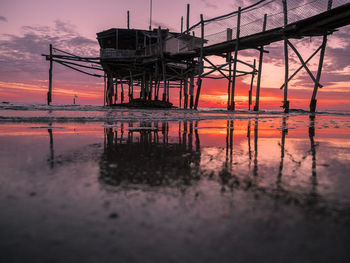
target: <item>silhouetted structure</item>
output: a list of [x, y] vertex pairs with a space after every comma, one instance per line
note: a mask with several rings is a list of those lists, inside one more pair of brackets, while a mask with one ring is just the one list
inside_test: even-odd
[[[128, 98], [129, 106], [147, 106], [170, 107], [169, 100], [170, 88], [179, 88], [179, 105], [183, 102], [183, 108], [197, 108], [201, 91], [202, 79], [207, 78], [222, 79], [228, 79], [228, 95], [227, 106], [228, 110], [235, 110], [235, 93], [237, 77], [251, 75], [252, 79], [248, 94], [249, 100], [249, 110], [252, 103], [252, 98], [254, 78], [257, 73], [255, 112], [259, 110], [259, 105], [261, 89], [261, 78], [264, 53], [269, 53], [264, 47], [272, 43], [280, 41], [284, 41], [285, 81], [281, 87], [284, 91], [282, 106], [285, 112], [289, 112], [290, 104], [288, 97], [288, 84], [303, 67], [314, 83], [314, 88], [310, 104], [310, 111], [315, 113], [318, 89], [322, 87], [320, 82], [327, 41], [327, 37], [339, 28], [350, 24], [350, 5], [349, 0], [325, 0], [300, 2], [295, 0], [261, 0], [249, 6], [228, 14], [205, 20], [201, 14], [199, 22], [189, 28], [189, 4], [187, 10], [186, 30], [183, 32], [183, 18], [181, 18], [181, 33], [173, 32], [159, 28], [146, 30], [130, 29], [128, 12], [127, 29], [114, 28], [98, 33], [97, 38], [101, 48], [101, 56], [94, 58], [80, 57], [50, 46], [50, 55], [43, 55], [50, 61], [48, 105], [51, 101], [52, 85], [52, 61], [87, 74], [105, 79], [104, 100], [107, 105], [114, 105], [119, 101], [122, 105]], [[321, 46], [305, 61], [290, 40], [319, 36], [323, 38]], [[254, 49], [259, 51], [258, 68], [255, 63], [248, 63], [239, 59], [239, 50]], [[289, 72], [289, 48], [293, 50], [300, 61], [301, 65], [291, 76]], [[320, 51], [317, 73], [315, 77], [306, 64]], [[226, 62], [222, 64], [217, 64], [210, 60], [212, 56], [226, 58]], [[78, 67], [104, 71], [103, 75], [88, 73]], [[237, 63], [247, 66], [250, 70], [238, 70]], [[140, 87], [140, 97], [134, 94], [134, 87]], [[54, 55], [53, 51], [61, 52], [65, 55]], [[84, 65], [80, 62], [93, 64], [97, 66]], [[127, 85], [127, 97], [123, 92]], [[222, 28], [222, 24], [227, 25], [227, 30]], [[164, 102], [154, 104], [148, 101]], [[213, 75], [216, 71], [220, 76]], [[118, 98], [118, 88], [120, 93]]]

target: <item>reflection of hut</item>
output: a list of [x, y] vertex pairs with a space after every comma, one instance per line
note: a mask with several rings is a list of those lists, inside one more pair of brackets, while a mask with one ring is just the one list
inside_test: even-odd
[[200, 155], [199, 151], [192, 150], [191, 146], [182, 140], [182, 136], [180, 133], [178, 142], [169, 144], [168, 139], [167, 128], [163, 125], [161, 132], [157, 129], [141, 129], [133, 128], [128, 131], [128, 136], [122, 137], [120, 133], [118, 136], [118, 131], [110, 128], [105, 129], [105, 144], [104, 151], [101, 157], [100, 166], [100, 175], [99, 179], [103, 184], [110, 185], [119, 185], [124, 182], [136, 184], [159, 185], [165, 185], [178, 184], [182, 185], [190, 184], [191, 181], [199, 179], [194, 169], [198, 169], [200, 161]]
[[[169, 88], [181, 88], [182, 85], [188, 85], [188, 88], [184, 87], [186, 91], [184, 96], [188, 95], [193, 97], [193, 88], [189, 84], [200, 71], [198, 63], [193, 58], [173, 59], [170, 55], [197, 49], [202, 46], [202, 39], [191, 35], [172, 32], [168, 30], [157, 29], [149, 31], [147, 30], [113, 28], [96, 34], [100, 47], [100, 58], [103, 69], [107, 77], [107, 85], [105, 91], [106, 104], [115, 104], [118, 100], [118, 84], [120, 92], [120, 101], [124, 102], [124, 94], [123, 85], [128, 87], [128, 101], [135, 100], [134, 87], [140, 87], [140, 98], [145, 101], [148, 100], [156, 100], [160, 99], [169, 102]], [[162, 96], [159, 95], [159, 89], [163, 90]]]

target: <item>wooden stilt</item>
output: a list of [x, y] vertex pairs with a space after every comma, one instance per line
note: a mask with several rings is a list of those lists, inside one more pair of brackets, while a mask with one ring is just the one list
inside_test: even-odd
[[195, 75], [191, 74], [190, 79], [190, 86], [189, 90], [190, 100], [190, 109], [193, 109], [194, 98], [193, 94], [194, 96], [194, 76]]
[[49, 45], [50, 53], [50, 60], [49, 77], [49, 87], [47, 95], [47, 103], [49, 106], [52, 101], [52, 70], [53, 66], [52, 53], [53, 47], [52, 49], [52, 44]]
[[[159, 78], [159, 67], [158, 62], [156, 62], [155, 67], [155, 77], [156, 81], [155, 86], [155, 100], [158, 100], [159, 92], [159, 83], [160, 85]], [[158, 44], [159, 46], [159, 42], [158, 40]]]
[[253, 72], [251, 78], [251, 83], [248, 96], [249, 97], [248, 100], [248, 107], [249, 111], [251, 109], [252, 99], [252, 93], [254, 81], [256, 68], [256, 61], [254, 58], [253, 68]]
[[123, 83], [123, 79], [120, 79], [121, 87], [121, 103], [125, 102], [124, 101], [124, 90]]
[[183, 16], [181, 16], [181, 33], [183, 33]]
[[117, 103], [118, 99], [118, 82], [116, 77], [115, 82], [115, 103]]
[[[258, 73], [257, 82], [256, 99], [255, 105], [254, 107], [254, 111], [259, 111], [260, 94], [261, 82], [262, 69], [264, 50], [264, 46], [261, 46], [260, 49], [259, 60]], [[267, 20], [267, 14], [265, 14], [264, 17], [263, 28], [263, 32], [267, 31], [266, 30]]]
[[111, 74], [107, 73], [107, 89], [108, 101], [107, 105], [112, 105], [113, 103], [114, 88], [113, 81], [113, 76]]
[[187, 34], [190, 34], [189, 29], [189, 24], [190, 10], [190, 4], [187, 4], [187, 9], [186, 24], [186, 30]]
[[133, 78], [132, 72], [130, 70], [130, 79], [131, 87], [130, 100], [133, 100], [133, 96], [135, 95], [133, 95], [134, 91]]
[[201, 24], [201, 44], [199, 62], [200, 70], [199, 75], [197, 79], [197, 93], [196, 95], [194, 109], [197, 109], [199, 101], [199, 99], [202, 83], [201, 74], [202, 76], [204, 66], [203, 57], [204, 39], [204, 21], [202, 13], [200, 16]]
[[130, 29], [130, 13], [128, 9], [127, 14], [127, 29]]
[[240, 34], [240, 30], [241, 14], [241, 7], [239, 7], [238, 11], [237, 20], [237, 24], [236, 41], [234, 58], [233, 71], [232, 83], [231, 98], [231, 105], [230, 110], [234, 111], [235, 109], [235, 88], [236, 82], [237, 66], [238, 50]]
[[159, 27], [158, 30], [159, 49], [161, 59], [162, 67], [163, 80], [164, 84], [163, 97], [163, 101], [166, 101], [167, 99], [167, 88], [166, 71], [166, 64], [163, 51], [163, 44], [161, 31], [161, 27]]
[[[228, 62], [229, 71], [228, 88], [228, 96], [227, 105], [227, 109], [230, 110], [231, 100], [231, 86], [232, 68], [232, 54], [230, 51], [227, 55], [226, 62]], [[232, 39], [232, 30], [231, 28], [227, 28], [227, 41], [233, 40]]]
[[[284, 112], [287, 113], [289, 112], [289, 107], [290, 107], [288, 99], [288, 88], [289, 70], [288, 51], [288, 41], [286, 37], [284, 37], [284, 49], [285, 69], [285, 77], [284, 96], [283, 105], [282, 107], [284, 108]], [[283, 4], [284, 20], [284, 27], [286, 27], [288, 23], [288, 19], [287, 2], [286, 0], [282, 0]]]
[[180, 81], [179, 97], [179, 108], [181, 108], [182, 98], [183, 83], [183, 80]]
[[145, 95], [146, 83], [146, 74], [144, 71], [141, 84], [141, 99], [145, 99]]
[[106, 106], [106, 90], [107, 92], [106, 85], [106, 74], [104, 74], [104, 106]]
[[186, 76], [184, 82], [184, 108], [187, 109], [188, 105], [188, 76]]
[[[314, 88], [312, 96], [310, 103], [310, 112], [315, 112], [316, 110], [316, 106], [317, 102], [316, 98], [319, 86], [318, 84], [321, 78], [323, 63], [326, 49], [327, 41], [327, 32], [325, 32], [322, 43], [320, 57], [319, 61], [318, 70], [316, 78], [316, 82]], [[330, 10], [332, 7], [333, 2], [334, 1], [330, 0], [328, 2], [328, 8], [326, 9]]]
[[149, 77], [149, 90], [148, 99], [151, 100], [152, 100], [153, 88], [153, 82], [152, 75], [150, 72]]

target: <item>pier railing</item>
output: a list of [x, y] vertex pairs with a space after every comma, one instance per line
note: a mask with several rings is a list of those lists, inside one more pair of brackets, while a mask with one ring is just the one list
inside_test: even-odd
[[[262, 31], [264, 20], [264, 15], [267, 14], [266, 31], [284, 26], [284, 13], [282, 0], [263, 0], [257, 2], [254, 4], [245, 8], [242, 8], [240, 16], [240, 38], [258, 33]], [[204, 37], [206, 41], [205, 46], [209, 46], [230, 40], [227, 34], [228, 29], [232, 30], [232, 40], [236, 39], [237, 25], [238, 16], [239, 10], [214, 18], [204, 19], [205, 31], [205, 35]], [[330, 0], [287, 0], [288, 25], [289, 24], [296, 22], [319, 14], [327, 11]], [[198, 22], [187, 30], [184, 32], [197, 36], [201, 36], [201, 22]], [[350, 0], [333, 0], [331, 8], [335, 8], [345, 4], [350, 3]]]

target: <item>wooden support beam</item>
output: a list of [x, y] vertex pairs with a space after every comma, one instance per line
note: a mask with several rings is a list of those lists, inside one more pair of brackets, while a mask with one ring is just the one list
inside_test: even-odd
[[[285, 70], [285, 80], [284, 97], [283, 104], [284, 112], [287, 113], [289, 112], [289, 107], [290, 107], [288, 99], [288, 88], [289, 70], [288, 51], [288, 41], [286, 36], [284, 36], [284, 50]], [[288, 22], [288, 17], [287, 2], [286, 0], [282, 0], [283, 5], [284, 19], [284, 28], [287, 26]]]
[[[261, 84], [262, 67], [263, 63], [263, 59], [264, 51], [263, 53], [264, 48], [262, 45], [260, 49], [259, 60], [258, 73], [257, 82], [256, 99], [254, 109], [254, 111], [259, 111], [260, 94]], [[267, 31], [266, 30], [267, 20], [267, 14], [265, 14], [264, 17], [263, 28], [263, 32]]]
[[222, 76], [228, 79], [230, 78], [223, 72], [224, 71], [219, 68], [221, 67], [218, 67], [215, 65], [208, 59], [204, 57], [203, 59], [207, 62], [213, 67], [215, 71], [217, 71], [222, 74]]
[[287, 39], [288, 44], [292, 49], [299, 59], [302, 65], [305, 69], [315, 84], [316, 84], [320, 87], [321, 87], [323, 86], [319, 83], [317, 81], [312, 73], [307, 66], [302, 57], [298, 51], [292, 43], [288, 40]]
[[113, 76], [109, 73], [107, 73], [107, 98], [108, 102], [107, 100], [107, 105], [112, 105], [113, 103], [114, 88], [113, 81]]
[[47, 103], [49, 106], [52, 101], [52, 69], [53, 65], [52, 56], [52, 44], [49, 45], [50, 53], [50, 60], [49, 77], [49, 84], [47, 96]]
[[[229, 72], [228, 79], [228, 94], [227, 107], [228, 111], [230, 109], [231, 101], [231, 86], [232, 68], [232, 53], [230, 52], [228, 52], [226, 57], [226, 61], [229, 62], [229, 66], [228, 71]], [[227, 28], [227, 41], [233, 40], [232, 39], [232, 30], [231, 28]]]
[[131, 88], [130, 99], [133, 100], [134, 94], [134, 87], [133, 78], [132, 71], [130, 71], [130, 76]]
[[190, 100], [190, 109], [193, 109], [194, 97], [194, 74], [193, 72], [190, 76], [190, 86], [189, 90]]
[[230, 110], [234, 111], [235, 109], [235, 86], [236, 82], [237, 66], [238, 50], [240, 34], [240, 30], [241, 14], [241, 7], [238, 8], [237, 21], [237, 22], [236, 41], [234, 59], [233, 70], [232, 84], [231, 97], [231, 101]]
[[181, 16], [181, 33], [183, 33], [183, 16]]
[[[322, 47], [322, 45], [316, 50], [315, 51], [305, 62], [305, 66], [321, 49]], [[304, 69], [304, 66], [302, 65], [289, 77], [288, 82], [292, 80], [303, 67]], [[284, 84], [279, 88], [282, 89], [284, 88]]]
[[145, 74], [147, 73], [143, 72], [143, 74], [141, 82], [141, 86], [140, 97], [141, 99], [145, 99], [145, 90], [146, 76]]
[[115, 98], [115, 103], [117, 103], [118, 99], [118, 81], [116, 77], [115, 84], [115, 96], [114, 100]]
[[149, 100], [152, 100], [153, 88], [153, 80], [151, 72], [149, 75], [149, 92], [148, 96]]
[[183, 84], [183, 80], [181, 80], [180, 83], [179, 98], [179, 108], [181, 108], [182, 97], [182, 93], [183, 87], [182, 88]]
[[230, 65], [230, 63], [226, 63], [228, 64], [223, 64], [218, 66], [214, 66], [217, 67], [212, 70], [203, 74], [202, 73], [202, 78], [207, 76], [208, 75], [209, 75], [214, 72], [218, 69], [222, 69], [224, 67], [228, 65]]
[[186, 33], [189, 34], [190, 34], [189, 29], [189, 24], [190, 10], [190, 4], [187, 4], [187, 9], [186, 24]]
[[106, 106], [106, 90], [107, 92], [106, 85], [106, 74], [104, 74], [104, 106]]
[[159, 49], [162, 66], [162, 70], [164, 86], [163, 95], [163, 101], [166, 101], [167, 99], [167, 88], [166, 71], [166, 64], [163, 51], [163, 43], [161, 31], [161, 27], [159, 25], [158, 31]]
[[[322, 48], [321, 49], [319, 62], [317, 75], [312, 96], [310, 103], [310, 112], [315, 112], [316, 110], [316, 106], [317, 102], [316, 98], [319, 86], [318, 84], [321, 78], [322, 70], [324, 59], [327, 43], [327, 33], [325, 33], [323, 37], [322, 46], [321, 44]], [[333, 0], [329, 0], [328, 3], [328, 8], [326, 9], [330, 10], [332, 7]]]
[[184, 108], [187, 109], [188, 105], [188, 76], [186, 76], [184, 82]]
[[248, 101], [248, 107], [249, 111], [251, 109], [252, 99], [252, 93], [254, 81], [255, 73], [255, 69], [256, 61], [254, 58], [254, 64], [253, 62], [254, 67], [253, 72], [251, 78], [251, 83], [248, 96], [249, 96]]
[[120, 82], [121, 84], [121, 103], [125, 102], [124, 101], [124, 91], [123, 82], [122, 78]]
[[127, 14], [127, 29], [130, 29], [130, 13], [128, 9]]

